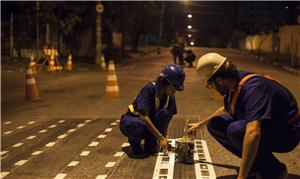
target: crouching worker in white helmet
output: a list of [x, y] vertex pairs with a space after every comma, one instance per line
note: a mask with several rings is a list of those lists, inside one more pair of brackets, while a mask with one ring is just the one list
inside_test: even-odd
[[272, 152], [286, 153], [295, 149], [299, 142], [300, 138], [300, 121], [299, 112], [296, 101], [291, 92], [278, 81], [269, 77], [252, 73], [237, 70], [236, 66], [226, 58], [216, 53], [209, 53], [204, 55], [198, 60], [197, 69], [198, 74], [205, 82], [207, 87], [214, 89], [224, 96], [224, 107], [222, 107], [201, 122], [190, 124], [189, 131], [193, 131], [199, 128], [203, 124], [207, 122], [207, 127], [209, 132], [221, 145], [232, 153], [241, 158], [240, 167], [238, 177], [240, 179], [246, 178], [252, 174], [258, 174], [264, 179], [278, 179], [287, 177], [287, 167], [275, 157]]

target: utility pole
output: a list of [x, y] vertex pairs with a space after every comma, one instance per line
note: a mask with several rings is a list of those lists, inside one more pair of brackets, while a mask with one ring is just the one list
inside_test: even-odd
[[160, 24], [159, 39], [159, 43], [157, 51], [158, 54], [160, 54], [160, 48], [162, 45], [162, 40], [163, 28], [164, 14], [164, 1], [162, 1], [162, 3], [160, 15]]
[[[96, 64], [98, 64], [103, 65], [101, 64], [102, 56], [102, 31], [101, 33], [102, 25], [102, 21], [101, 16], [103, 12], [104, 8], [100, 0], [96, 4], [96, 14], [97, 12], [96, 19], [96, 55], [95, 60]], [[103, 67], [102, 68], [103, 70]]]

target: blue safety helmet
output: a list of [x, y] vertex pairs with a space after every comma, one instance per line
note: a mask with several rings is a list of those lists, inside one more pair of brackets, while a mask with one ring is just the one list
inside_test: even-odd
[[162, 71], [162, 73], [161, 75], [168, 81], [170, 85], [178, 91], [183, 91], [184, 89], [185, 72], [184, 71], [180, 66], [176, 64], [166, 66]]

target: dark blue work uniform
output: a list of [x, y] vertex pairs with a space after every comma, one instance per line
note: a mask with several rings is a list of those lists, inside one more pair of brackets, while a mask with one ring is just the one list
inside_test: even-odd
[[[159, 131], [164, 135], [166, 135], [167, 129], [170, 121], [173, 115], [177, 113], [175, 99], [174, 95], [170, 96], [164, 95], [160, 96], [158, 87], [152, 82], [146, 85], [140, 92], [132, 104], [134, 111], [142, 115], [147, 115], [150, 119], [155, 127]], [[122, 116], [120, 124], [120, 129], [123, 134], [128, 137], [129, 142], [133, 151], [141, 151], [140, 145], [141, 139], [145, 139], [145, 150], [150, 152], [156, 150], [157, 146], [157, 140], [155, 137], [147, 127], [146, 123], [138, 117], [138, 116], [128, 109], [128, 111]]]
[[[228, 150], [237, 156], [241, 158], [242, 150], [243, 140], [247, 123], [248, 123], [254, 120], [261, 120], [261, 137], [259, 147], [252, 169], [256, 170], [263, 176], [264, 173], [272, 171], [278, 171], [282, 170], [282, 165], [272, 153], [273, 152], [277, 152], [282, 153], [291, 151], [298, 145], [300, 138], [300, 120], [298, 115], [298, 120], [293, 120], [294, 122], [290, 124], [287, 124], [290, 119], [294, 119], [298, 112], [297, 102], [289, 91], [279, 83], [261, 76], [256, 76], [247, 80], [241, 90], [236, 102], [234, 115], [226, 114], [213, 117], [208, 124], [208, 129], [212, 136]], [[226, 95], [224, 99], [224, 106], [226, 111], [229, 112], [232, 99], [228, 99], [230, 95]], [[245, 76], [251, 73], [240, 71], [238, 73], [239, 81]]]

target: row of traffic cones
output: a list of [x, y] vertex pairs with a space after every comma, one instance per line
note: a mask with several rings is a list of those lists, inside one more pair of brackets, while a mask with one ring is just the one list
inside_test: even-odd
[[[34, 72], [31, 67], [35, 66], [30, 62], [30, 64], [27, 70], [26, 71], [26, 77], [25, 94], [25, 98], [26, 100], [35, 101], [41, 100], [34, 76], [36, 72], [36, 68]], [[109, 62], [108, 70], [108, 74], [107, 78], [106, 85], [105, 93], [107, 97], [118, 97], [120, 96], [120, 92], [116, 75], [114, 62], [111, 59]], [[70, 61], [69, 63], [69, 68], [72, 68]], [[72, 57], [68, 58], [68, 62], [70, 59], [71, 62], [71, 58]]]

